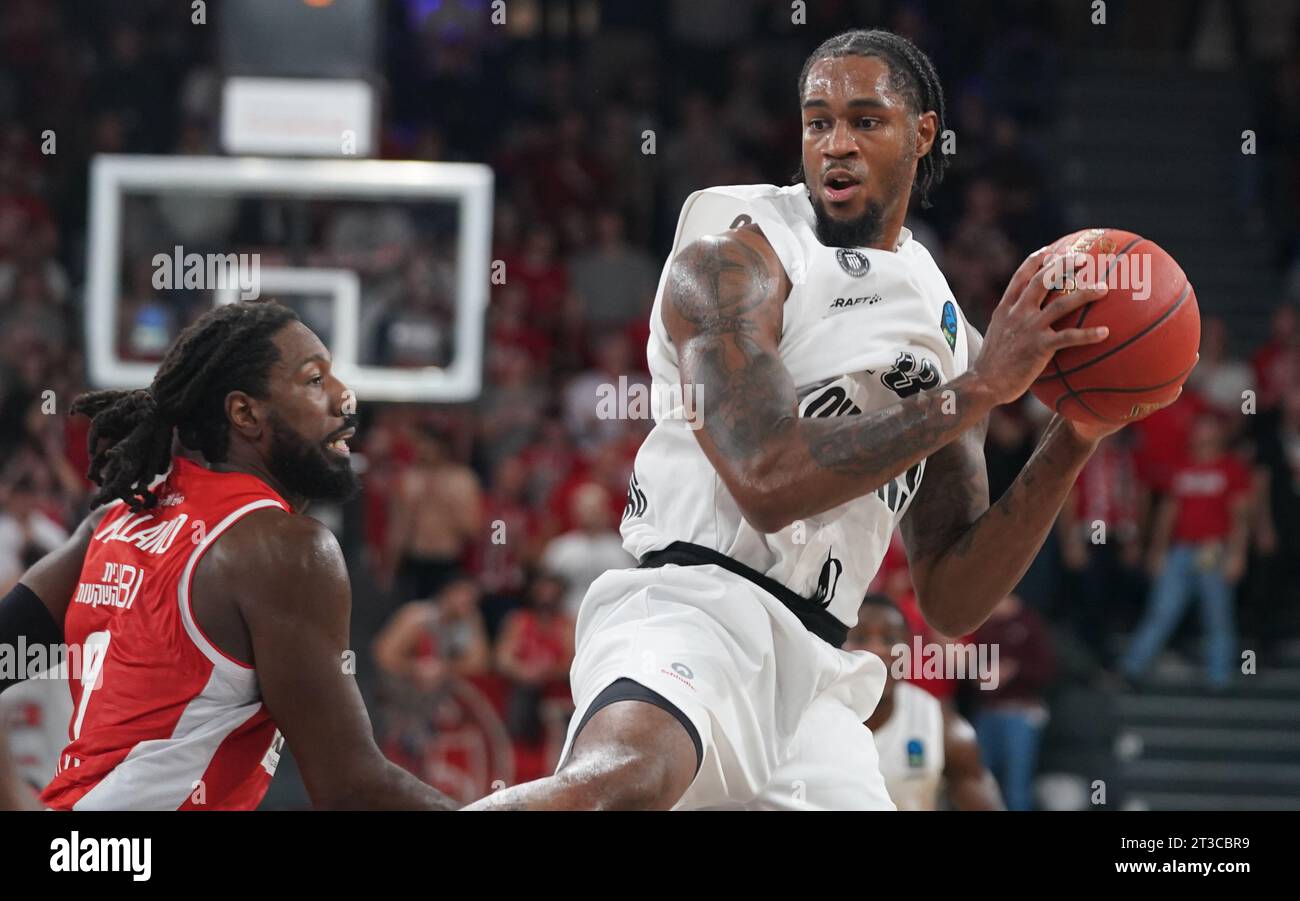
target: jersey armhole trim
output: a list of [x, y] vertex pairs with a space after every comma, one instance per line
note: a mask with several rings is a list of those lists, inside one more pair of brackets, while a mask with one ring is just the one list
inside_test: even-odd
[[285, 510], [284, 505], [277, 500], [266, 498], [243, 505], [230, 513], [215, 526], [192, 552], [178, 581], [178, 603], [181, 619], [186, 633], [196, 647], [215, 666], [228, 672], [251, 673], [255, 667], [231, 657], [214, 644], [203, 631], [193, 616], [191, 592], [194, 573], [200, 559], [206, 551], [224, 531], [248, 514], [256, 510], [271, 507]]

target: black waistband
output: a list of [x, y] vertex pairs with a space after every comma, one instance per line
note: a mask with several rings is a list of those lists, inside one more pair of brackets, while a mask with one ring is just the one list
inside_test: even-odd
[[639, 568], [651, 568], [671, 564], [688, 566], [712, 564], [720, 566], [762, 588], [777, 599], [794, 614], [810, 632], [837, 648], [841, 648], [847, 639], [849, 628], [825, 609], [773, 579], [715, 550], [689, 542], [677, 541], [660, 550], [649, 552], [641, 558]]

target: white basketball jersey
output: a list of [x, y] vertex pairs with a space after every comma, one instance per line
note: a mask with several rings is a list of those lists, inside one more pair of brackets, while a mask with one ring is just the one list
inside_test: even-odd
[[945, 763], [943, 714], [940, 702], [926, 691], [901, 680], [894, 685], [894, 709], [888, 721], [873, 732], [881, 771], [888, 792], [898, 810], [936, 810]]
[[719, 187], [696, 192], [686, 200], [653, 308], [648, 353], [656, 424], [637, 454], [622, 526], [625, 548], [637, 558], [680, 539], [722, 552], [824, 606], [848, 627], [856, 623], [858, 606], [887, 549], [892, 532], [920, 486], [924, 472], [923, 461], [878, 490], [768, 535], [750, 526], [702, 450], [684, 413], [693, 406], [708, 410], [708, 398], [697, 398], [681, 385], [676, 353], [660, 316], [666, 277], [673, 256], [692, 241], [749, 222], [759, 226], [783, 265], [792, 286], [784, 308], [779, 354], [797, 387], [800, 416], [835, 416], [878, 410], [924, 389], [932, 389], [967, 369], [966, 325], [949, 287], [928, 252], [903, 228], [896, 251], [826, 247], [814, 235], [815, 215], [803, 184], [786, 187], [763, 185]]

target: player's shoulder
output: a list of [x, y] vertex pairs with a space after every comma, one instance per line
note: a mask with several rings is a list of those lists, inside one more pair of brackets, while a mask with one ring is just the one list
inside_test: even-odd
[[803, 185], [778, 186], [770, 184], [712, 186], [697, 190], [688, 196], [682, 207], [682, 223], [708, 222], [714, 233], [748, 224], [756, 224], [755, 219], [762, 218], [769, 221], [790, 222], [802, 217], [801, 205], [809, 205]]
[[810, 208], [801, 210], [799, 204], [809, 205], [802, 185], [782, 187], [768, 184], [715, 186], [695, 191], [684, 202], [674, 243], [675, 252], [692, 248], [708, 257], [730, 247], [744, 256], [743, 245], [756, 252], [772, 266], [778, 266], [790, 278], [802, 271], [802, 254], [796, 230], [801, 222], [806, 223], [811, 215]]
[[343, 564], [342, 551], [336, 537], [324, 524], [307, 515], [292, 513], [277, 506], [268, 506], [248, 512], [223, 533], [215, 542], [208, 555], [216, 565], [234, 567], [243, 578], [266, 576], [305, 578], [323, 572], [337, 571]]

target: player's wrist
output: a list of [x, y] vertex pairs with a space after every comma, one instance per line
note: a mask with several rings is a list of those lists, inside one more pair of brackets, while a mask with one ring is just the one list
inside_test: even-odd
[[1112, 431], [1100, 428], [1056, 414], [1056, 428], [1051, 432], [1051, 437], [1060, 441], [1073, 453], [1089, 457], [1097, 448], [1103, 438]]
[[958, 392], [959, 408], [963, 413], [972, 413], [972, 419], [982, 419], [995, 407], [1003, 403], [992, 383], [981, 372], [971, 369], [954, 379], [948, 387]]

